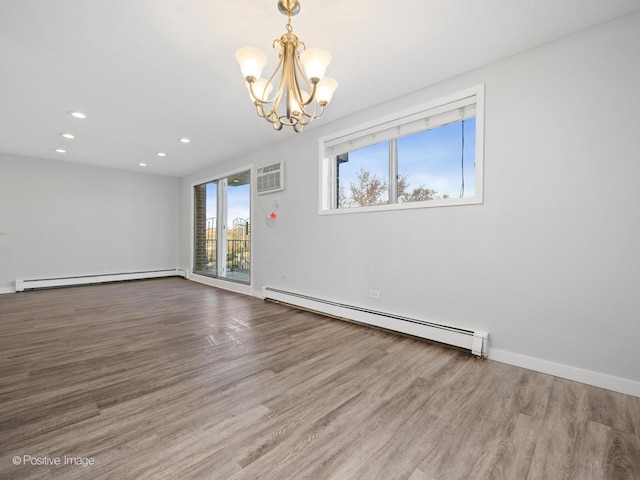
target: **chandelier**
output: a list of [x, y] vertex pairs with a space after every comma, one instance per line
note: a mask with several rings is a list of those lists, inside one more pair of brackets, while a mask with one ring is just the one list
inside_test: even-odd
[[[278, 10], [288, 18], [286, 26], [287, 32], [273, 42], [273, 48], [280, 44], [279, 64], [268, 79], [260, 77], [268, 59], [261, 50], [249, 47], [242, 48], [235, 53], [258, 115], [272, 124], [275, 130], [280, 130], [285, 126], [291, 126], [298, 133], [315, 118], [319, 118], [324, 113], [325, 107], [330, 101], [338, 83], [332, 78], [323, 76], [332, 57], [327, 51], [316, 48], [309, 48], [292, 33], [291, 17], [299, 13], [300, 7], [298, 0], [278, 0]], [[279, 82], [274, 96], [269, 99], [275, 79]]]

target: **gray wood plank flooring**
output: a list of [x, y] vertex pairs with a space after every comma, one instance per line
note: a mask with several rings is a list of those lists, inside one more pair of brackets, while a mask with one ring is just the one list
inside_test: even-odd
[[[487, 360], [480, 360], [454, 349], [337, 320], [178, 279], [173, 278], [0, 295], [0, 479], [99, 479], [330, 480], [459, 480], [512, 479], [640, 480], [640, 399]], [[90, 465], [69, 464], [69, 458], [79, 458]], [[36, 464], [58, 460], [62, 465]]]

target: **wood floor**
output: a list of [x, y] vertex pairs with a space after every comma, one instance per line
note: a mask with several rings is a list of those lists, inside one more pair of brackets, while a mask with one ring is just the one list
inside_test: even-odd
[[640, 479], [640, 399], [473, 357], [462, 352], [174, 278], [0, 295], [0, 479], [135, 479], [300, 480], [304, 479], [431, 480]]

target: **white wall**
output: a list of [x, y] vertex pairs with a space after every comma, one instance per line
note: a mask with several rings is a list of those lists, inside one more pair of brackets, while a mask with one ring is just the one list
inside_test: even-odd
[[[0, 232], [5, 234], [0, 236], [0, 291], [12, 290], [16, 279], [41, 278], [126, 272], [178, 267], [178, 248], [179, 180], [177, 179], [4, 154], [0, 154]], [[99, 265], [106, 267], [99, 271]]]
[[[640, 174], [640, 96], [637, 90], [640, 83], [640, 14], [634, 14], [523, 53], [342, 120], [287, 139], [279, 145], [184, 178], [181, 196], [181, 267], [190, 268], [189, 246], [191, 181], [251, 163], [257, 166], [282, 158], [286, 161], [286, 191], [256, 198], [268, 212], [276, 195], [280, 201], [277, 224], [269, 229], [262, 220], [262, 210], [254, 203], [253, 242], [254, 294], [266, 285], [380, 310], [489, 331], [491, 357], [606, 386], [610, 379], [614, 389], [640, 392], [640, 280], [640, 195], [637, 185]], [[318, 137], [479, 84], [486, 83], [485, 166], [485, 201], [483, 205], [325, 216], [318, 216]], [[369, 289], [381, 290], [381, 300], [369, 299]], [[340, 102], [339, 89], [334, 101]]]

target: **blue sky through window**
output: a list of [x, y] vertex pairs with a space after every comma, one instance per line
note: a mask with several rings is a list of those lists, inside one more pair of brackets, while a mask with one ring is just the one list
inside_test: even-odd
[[464, 121], [464, 169], [462, 165], [462, 122], [457, 122], [398, 139], [398, 172], [400, 176], [408, 173], [409, 191], [422, 185], [426, 188], [433, 189], [441, 196], [445, 194], [455, 199], [460, 196], [463, 171], [464, 173], [464, 197], [475, 196], [475, 117]]
[[229, 185], [227, 189], [228, 207], [228, 222], [230, 226], [236, 218], [241, 218], [245, 220], [250, 218], [250, 184], [245, 184], [237, 186]]
[[[236, 186], [230, 185], [227, 188], [228, 224], [231, 225], [234, 219], [241, 218], [245, 220], [250, 218], [250, 184]], [[217, 186], [216, 182], [207, 183], [206, 190], [206, 214], [207, 218], [214, 218], [218, 217], [217, 210]]]

